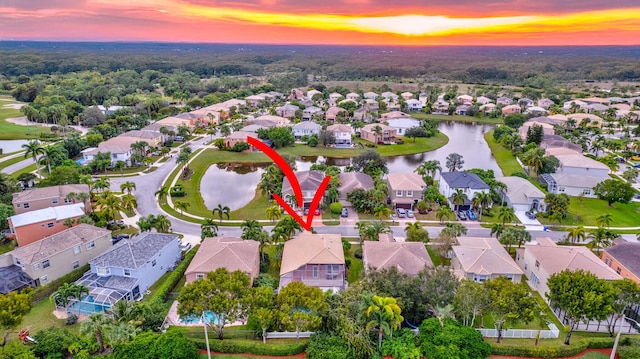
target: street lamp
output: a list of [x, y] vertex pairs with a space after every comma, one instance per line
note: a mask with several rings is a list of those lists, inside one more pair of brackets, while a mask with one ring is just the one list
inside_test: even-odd
[[632, 321], [638, 325], [640, 326], [640, 323], [632, 319], [627, 317], [623, 314], [621, 320], [622, 318], [619, 328], [618, 332], [615, 339], [613, 348], [610, 357], [610, 359], [615, 359], [615, 356], [620, 337], [622, 329], [622, 325], [625, 321], [626, 320]]
[[207, 327], [207, 323], [206, 319], [205, 312], [203, 311], [201, 316], [204, 328], [205, 339], [206, 343], [208, 359], [211, 359], [211, 354], [210, 350], [208, 334]]

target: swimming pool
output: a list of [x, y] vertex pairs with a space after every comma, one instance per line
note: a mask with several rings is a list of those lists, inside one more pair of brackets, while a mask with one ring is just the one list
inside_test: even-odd
[[[179, 320], [180, 323], [189, 324], [202, 324], [202, 316], [200, 315], [191, 314], [189, 315], [184, 317], [180, 317]], [[218, 319], [216, 315], [211, 312], [207, 311], [205, 313], [204, 311], [205, 320], [209, 323], [213, 323], [217, 321]]]
[[111, 307], [96, 303], [92, 296], [84, 296], [80, 302], [75, 302], [67, 308], [67, 312], [77, 314], [77, 313], [82, 314], [91, 315], [89, 314], [104, 312]]

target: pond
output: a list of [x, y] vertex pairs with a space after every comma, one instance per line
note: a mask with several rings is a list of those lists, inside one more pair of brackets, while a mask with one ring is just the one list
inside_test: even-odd
[[[434, 151], [412, 155], [388, 157], [387, 162], [390, 173], [411, 173], [420, 164], [425, 161], [434, 159], [439, 161], [445, 172], [446, 157], [451, 153], [456, 152], [463, 156], [464, 164], [463, 169], [478, 168], [491, 169], [500, 177], [501, 171], [482, 135], [494, 127], [490, 124], [477, 124], [457, 122], [442, 122], [438, 125], [440, 130], [449, 137], [449, 142], [444, 146]], [[207, 207], [214, 208], [220, 203], [227, 206], [232, 210], [241, 208], [250, 202], [253, 198], [262, 173], [267, 164], [218, 164], [210, 167], [203, 176], [201, 184], [201, 194]], [[341, 158], [317, 156], [300, 157], [296, 162], [297, 170], [308, 170], [312, 164], [321, 162], [342, 167], [350, 164], [350, 158]]]
[[26, 144], [30, 141], [24, 140], [0, 140], [0, 148], [1, 148], [3, 152], [2, 153], [6, 154], [19, 151], [23, 149], [21, 145]]

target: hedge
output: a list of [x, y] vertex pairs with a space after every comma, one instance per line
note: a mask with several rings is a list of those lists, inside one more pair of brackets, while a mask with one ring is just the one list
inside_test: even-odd
[[45, 285], [36, 288], [30, 292], [31, 300], [35, 305], [45, 299], [47, 299], [61, 286], [65, 283], [70, 283], [74, 282], [82, 277], [82, 275], [90, 269], [89, 263], [83, 266], [76, 269], [71, 272], [56, 279]]
[[186, 253], [182, 261], [161, 285], [157, 289], [151, 296], [150, 300], [160, 300], [161, 302], [165, 302], [168, 296], [173, 290], [182, 278], [188, 266], [193, 258], [197, 252], [200, 245], [198, 244]]
[[528, 357], [550, 358], [569, 357], [577, 355], [581, 353], [586, 349], [592, 349], [613, 348], [614, 338], [586, 338], [574, 341], [571, 345], [562, 345], [557, 347], [535, 346], [513, 346], [491, 343], [491, 354], [496, 355]]
[[[259, 340], [252, 340], [230, 339], [219, 340], [210, 338], [209, 342], [210, 350], [216, 352], [234, 354], [252, 354], [261, 355], [284, 356], [300, 354], [305, 351], [307, 344], [307, 340], [300, 339], [300, 341], [284, 344], [264, 344]], [[204, 339], [189, 339], [192, 341], [199, 347], [197, 348], [206, 350], [206, 343]]]

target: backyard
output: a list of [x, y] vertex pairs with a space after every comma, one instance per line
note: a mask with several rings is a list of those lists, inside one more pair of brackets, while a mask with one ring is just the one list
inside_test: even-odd
[[585, 198], [571, 197], [571, 201], [568, 209], [569, 213], [568, 217], [559, 223], [555, 221], [553, 222], [548, 219], [540, 217], [539, 221], [544, 224], [561, 225], [572, 225], [597, 226], [596, 218], [604, 213], [610, 213], [612, 217], [611, 227], [636, 227], [640, 221], [640, 202], [632, 202], [627, 204], [615, 203], [613, 207], [609, 207], [606, 201], [595, 198]]

